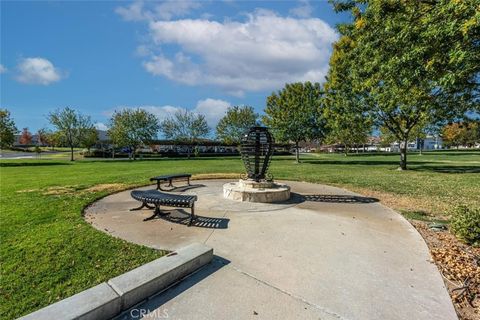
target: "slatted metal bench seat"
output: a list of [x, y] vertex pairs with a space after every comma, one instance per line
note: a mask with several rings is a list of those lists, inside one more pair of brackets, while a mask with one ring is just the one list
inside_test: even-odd
[[153, 215], [149, 217], [144, 219], [144, 221], [150, 220], [160, 215], [165, 215], [165, 213], [161, 213], [160, 206], [178, 207], [189, 208], [191, 209], [190, 219], [188, 225], [190, 226], [195, 218], [194, 209], [194, 204], [197, 199], [197, 195], [182, 195], [166, 193], [161, 192], [157, 190], [134, 190], [130, 192], [132, 197], [133, 198], [143, 203], [140, 207], [132, 209], [130, 210], [139, 210], [145, 207], [151, 209], [155, 209]]
[[175, 179], [175, 181], [182, 180], [186, 180], [188, 185], [190, 185], [190, 182], [191, 174], [173, 174], [171, 175], [166, 175], [158, 176], [150, 178], [150, 181], [156, 181], [157, 183], [157, 190], [168, 191], [161, 188], [161, 184], [165, 182], [169, 182], [168, 183], [167, 187], [175, 188], [172, 183]]

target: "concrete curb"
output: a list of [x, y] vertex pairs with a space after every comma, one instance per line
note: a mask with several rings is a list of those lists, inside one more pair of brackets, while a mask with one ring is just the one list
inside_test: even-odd
[[172, 284], [210, 262], [213, 258], [213, 249], [199, 243], [194, 243], [171, 253], [167, 255], [123, 274], [110, 280], [53, 304], [20, 318], [22, 320], [79, 319], [83, 320], [98, 319], [110, 319], [156, 293], [165, 289]]

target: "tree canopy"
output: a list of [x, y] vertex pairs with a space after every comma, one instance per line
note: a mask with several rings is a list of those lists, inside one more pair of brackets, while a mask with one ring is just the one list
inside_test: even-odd
[[200, 138], [204, 138], [209, 134], [210, 130], [204, 115], [194, 113], [185, 109], [183, 110], [179, 110], [172, 116], [166, 119], [162, 122], [161, 129], [166, 139], [170, 139], [183, 142], [189, 144], [188, 153], [188, 157], [190, 157], [192, 146], [196, 144]]
[[83, 115], [68, 107], [57, 110], [49, 114], [48, 118], [50, 122], [57, 130], [58, 134], [61, 139], [66, 145], [70, 147], [71, 155], [70, 161], [74, 161], [74, 154], [73, 149], [80, 145], [82, 137], [84, 136], [87, 131], [92, 129], [93, 125], [89, 116]]
[[[338, 26], [342, 36], [337, 44], [348, 42], [348, 60], [344, 60], [348, 65], [353, 92], [378, 126], [384, 126], [401, 142], [401, 154], [400, 169], [407, 169], [406, 147], [412, 131], [417, 125], [427, 123], [436, 123], [463, 116], [467, 110], [479, 110], [479, 75], [480, 65], [478, 5], [473, 1], [440, 0], [436, 1], [417, 0], [395, 1], [377, 1], [333, 1], [337, 10], [350, 10], [355, 21], [351, 24]], [[336, 45], [334, 52], [339, 50]]]
[[15, 135], [18, 131], [13, 120], [10, 115], [10, 112], [6, 109], [0, 109], [0, 148], [5, 148], [9, 147], [14, 143], [15, 139]]
[[443, 128], [442, 132], [442, 136], [445, 146], [455, 147], [462, 146], [471, 147], [480, 142], [480, 127], [479, 122], [475, 122], [456, 122], [448, 124]]
[[249, 106], [235, 106], [228, 109], [226, 114], [219, 122], [216, 128], [216, 132], [217, 138], [228, 144], [240, 144], [243, 134], [251, 127], [257, 125], [258, 114], [254, 111], [253, 107]]
[[348, 150], [351, 146], [365, 143], [372, 131], [372, 120], [360, 95], [356, 94], [352, 86], [352, 82], [350, 70], [350, 54], [353, 47], [353, 43], [350, 38], [343, 36], [334, 46], [334, 50], [329, 63], [330, 67], [324, 87], [325, 92], [323, 97], [325, 117], [327, 121], [328, 133], [326, 140], [330, 143], [338, 143], [344, 145], [345, 156]]
[[155, 139], [160, 128], [156, 116], [142, 109], [123, 109], [125, 110], [115, 111], [110, 120], [110, 129], [108, 130], [108, 134], [114, 144], [118, 146], [130, 148], [130, 153], [135, 161], [136, 150], [140, 145], [148, 145]]
[[271, 128], [276, 140], [285, 142], [294, 141], [296, 150], [296, 161], [299, 162], [299, 144], [301, 141], [312, 140], [323, 138], [326, 134], [326, 125], [322, 109], [322, 91], [319, 83], [304, 82], [306, 83], [297, 82], [299, 83], [286, 84], [284, 88], [276, 93], [272, 93], [267, 99], [265, 114], [262, 119], [263, 123]]
[[81, 139], [81, 146], [87, 148], [88, 150], [89, 153], [91, 148], [92, 147], [97, 143], [99, 139], [97, 129], [93, 127], [87, 130], [86, 130]]

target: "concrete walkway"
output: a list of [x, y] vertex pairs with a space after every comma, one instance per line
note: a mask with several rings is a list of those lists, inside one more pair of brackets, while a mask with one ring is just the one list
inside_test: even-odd
[[118, 319], [139, 319], [142, 315], [148, 319], [274, 319], [457, 319], [455, 311], [438, 270], [432, 262], [426, 244], [414, 228], [399, 214], [370, 198], [365, 198], [341, 189], [316, 184], [289, 182], [295, 195], [288, 204], [261, 204], [233, 202], [222, 198], [224, 180], [194, 181], [197, 186], [184, 192], [199, 195], [196, 211], [200, 217], [195, 226], [185, 227], [181, 210], [173, 210], [170, 219], [157, 219], [146, 222], [141, 220], [152, 214], [150, 210], [128, 212], [128, 208], [138, 207], [138, 202], [131, 199], [128, 191], [109, 196], [95, 203], [86, 210], [86, 220], [98, 229], [132, 242], [160, 249], [177, 249], [193, 242], [201, 242], [213, 247], [216, 257], [213, 263], [174, 287], [124, 314]]

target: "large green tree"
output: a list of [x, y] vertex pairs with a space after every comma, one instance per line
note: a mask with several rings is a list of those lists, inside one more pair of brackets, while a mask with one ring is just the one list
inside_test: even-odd
[[240, 144], [243, 134], [251, 127], [257, 125], [258, 114], [254, 111], [253, 107], [249, 106], [235, 106], [228, 109], [226, 114], [219, 122], [216, 128], [216, 132], [217, 138], [228, 144]]
[[80, 146], [81, 141], [86, 132], [92, 129], [93, 125], [89, 116], [83, 115], [73, 109], [66, 107], [66, 108], [57, 110], [49, 114], [48, 118], [50, 122], [57, 130], [57, 132], [61, 140], [70, 148], [71, 154], [70, 160], [74, 162], [74, 148]]
[[118, 146], [130, 148], [130, 155], [135, 161], [136, 157], [136, 151], [140, 145], [149, 145], [157, 136], [160, 126], [159, 128], [158, 120], [155, 115], [142, 109], [123, 109], [125, 110], [115, 111], [110, 120], [110, 129], [108, 130], [108, 134], [113, 143]]
[[325, 106], [324, 111], [325, 116], [329, 130], [326, 140], [331, 143], [338, 143], [343, 145], [346, 156], [350, 147], [366, 143], [372, 131], [372, 120], [370, 115], [368, 114], [367, 109], [361, 98], [353, 89], [350, 68], [350, 54], [353, 47], [353, 43], [349, 37], [343, 36], [334, 46], [334, 50], [329, 63], [330, 67], [324, 87], [325, 92], [323, 97], [323, 101]]
[[384, 0], [373, 1], [354, 0], [352, 1], [333, 1], [337, 10], [351, 10], [354, 20], [352, 24], [340, 26], [341, 39], [346, 36], [351, 43], [349, 62], [350, 78], [354, 94], [358, 95], [377, 125], [387, 128], [401, 144], [400, 169], [407, 169], [407, 145], [415, 128], [426, 123], [433, 124], [463, 116], [467, 110], [479, 110], [479, 101], [480, 37], [478, 0], [461, 1], [449, 0], [406, 0], [402, 1]]
[[188, 157], [189, 159], [194, 145], [197, 144], [200, 138], [204, 138], [209, 134], [210, 130], [204, 115], [198, 114], [185, 109], [176, 111], [173, 115], [162, 122], [161, 130], [166, 139], [174, 140], [180, 142], [186, 143], [188, 148]]
[[96, 128], [92, 127], [91, 129], [87, 130], [84, 134], [81, 139], [81, 146], [87, 148], [89, 155], [90, 153], [90, 149], [95, 145], [96, 145], [99, 140], [98, 133]]
[[322, 98], [322, 91], [319, 83], [304, 82], [285, 84], [283, 89], [270, 95], [267, 99], [265, 114], [262, 119], [263, 123], [271, 128], [276, 139], [280, 141], [295, 143], [296, 157], [296, 162], [300, 163], [299, 154], [299, 143], [303, 141], [320, 139], [326, 136], [326, 124], [323, 114], [321, 96]]
[[4, 149], [5, 148], [9, 147], [14, 143], [15, 139], [15, 135], [18, 131], [13, 120], [10, 115], [10, 112], [6, 109], [0, 109], [0, 148]]

